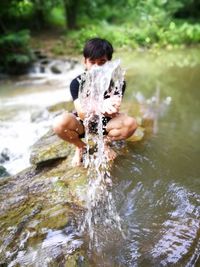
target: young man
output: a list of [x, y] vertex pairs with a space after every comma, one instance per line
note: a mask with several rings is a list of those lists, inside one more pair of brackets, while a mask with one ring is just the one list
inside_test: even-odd
[[[56, 119], [53, 127], [56, 134], [61, 138], [66, 141], [75, 145], [76, 149], [74, 157], [72, 163], [73, 166], [78, 166], [81, 164], [83, 152], [84, 152], [86, 145], [81, 138], [83, 137], [85, 132], [84, 128], [83, 123], [85, 117], [85, 113], [81, 106], [79, 95], [79, 90], [83, 84], [83, 80], [80, 75], [73, 80], [70, 85], [70, 89], [76, 111], [76, 114], [70, 113], [65, 113]], [[122, 97], [118, 95], [113, 95], [112, 97], [106, 96], [106, 91], [103, 98], [105, 98], [102, 113], [106, 116], [103, 122], [105, 129], [105, 153], [108, 160], [113, 160], [116, 155], [114, 151], [109, 147], [108, 142], [112, 141], [121, 140], [125, 139], [131, 136], [137, 128], [137, 124], [135, 119], [124, 114], [119, 112]], [[85, 68], [88, 70], [95, 64], [100, 66], [104, 64], [108, 61], [112, 59], [113, 49], [112, 45], [106, 40], [99, 38], [93, 38], [86, 42], [83, 52]], [[122, 90], [124, 93], [125, 87], [125, 82]]]

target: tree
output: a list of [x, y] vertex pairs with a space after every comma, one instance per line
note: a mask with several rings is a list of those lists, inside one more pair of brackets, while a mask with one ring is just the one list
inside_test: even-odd
[[77, 25], [77, 15], [80, 3], [80, 0], [63, 0], [63, 3], [65, 11], [66, 20], [66, 24], [69, 30], [70, 29], [75, 29]]

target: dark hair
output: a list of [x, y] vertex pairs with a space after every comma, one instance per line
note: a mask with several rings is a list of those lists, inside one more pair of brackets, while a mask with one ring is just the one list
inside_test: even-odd
[[86, 42], [83, 50], [83, 54], [85, 58], [93, 59], [97, 59], [101, 57], [106, 56], [108, 60], [112, 60], [113, 48], [110, 42], [104, 39], [98, 38], [92, 38]]

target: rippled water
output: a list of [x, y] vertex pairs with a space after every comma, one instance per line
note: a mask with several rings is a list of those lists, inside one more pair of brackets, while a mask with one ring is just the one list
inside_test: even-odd
[[[37, 246], [41, 247], [41, 260], [48, 256], [52, 265], [48, 266], [62, 266], [62, 260], [65, 254], [69, 253], [68, 248], [72, 251], [77, 247], [81, 247], [88, 261], [88, 266], [123, 267], [136, 266], [140, 267], [175, 266], [200, 267], [200, 166], [199, 162], [200, 150], [199, 138], [200, 134], [200, 72], [199, 51], [194, 49], [166, 53], [161, 51], [157, 54], [149, 53], [123, 54], [121, 57], [127, 69], [127, 82], [128, 86], [124, 100], [134, 105], [136, 101], [135, 94], [140, 91], [147, 99], [154, 95], [158, 86], [160, 90], [160, 100], [170, 96], [172, 101], [164, 112], [158, 111], [160, 117], [156, 116], [157, 128], [156, 132], [148, 131], [144, 140], [138, 143], [126, 142], [117, 148], [119, 155], [113, 165], [111, 172], [113, 184], [112, 192], [122, 223], [124, 237], [115, 229], [107, 229], [99, 224], [99, 250], [88, 250], [88, 236], [79, 236], [75, 229], [70, 232], [68, 228], [58, 229], [46, 229], [42, 239], [37, 241]], [[18, 260], [24, 266], [31, 252], [27, 249], [25, 255]], [[85, 266], [80, 261], [79, 266]]]

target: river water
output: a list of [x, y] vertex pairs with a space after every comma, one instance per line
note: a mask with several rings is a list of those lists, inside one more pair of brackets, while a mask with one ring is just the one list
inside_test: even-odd
[[[200, 266], [200, 166], [199, 162], [200, 150], [199, 138], [200, 134], [200, 51], [194, 48], [185, 50], [151, 53], [143, 51], [136, 53], [125, 53], [116, 55], [121, 58], [126, 72], [127, 88], [124, 100], [130, 107], [137, 103], [137, 99], [141, 100], [141, 93], [147, 104], [159, 89], [159, 99], [151, 109], [155, 124], [152, 131], [148, 131], [143, 141], [136, 143], [126, 142], [123, 149], [114, 162], [111, 172], [113, 185], [112, 194], [123, 225], [123, 236], [117, 232], [99, 228], [99, 242], [101, 246], [99, 251], [87, 251], [87, 244], [82, 246], [88, 256], [91, 266], [104, 266], [108, 267], [127, 266], [149, 267], [160, 266]], [[62, 100], [68, 95], [63, 84], [57, 91], [57, 83], [30, 85], [22, 80], [16, 86], [16, 81], [9, 81], [6, 85], [1, 83], [1, 108], [0, 112], [1, 122], [1, 149], [7, 148], [13, 160], [19, 160], [17, 164], [12, 165], [9, 160], [4, 166], [13, 174], [27, 165], [21, 156], [27, 153], [28, 144], [33, 143], [49, 126], [51, 120], [45, 118], [39, 122], [31, 123], [31, 113]], [[168, 97], [172, 100], [168, 108], [162, 107], [162, 100]], [[76, 75], [74, 71], [71, 76]]]
[[[57, 74], [50, 73], [49, 69], [47, 69], [47, 73], [40, 73], [36, 67], [36, 72], [30, 75], [24, 76], [11, 80], [0, 80], [0, 153], [4, 155], [5, 153], [9, 158], [9, 160], [4, 160], [5, 157], [0, 156], [0, 165], [2, 164], [10, 174], [15, 174], [24, 169], [30, 165], [29, 160], [31, 146], [51, 127], [53, 118], [48, 111], [48, 107], [60, 102], [66, 101], [70, 101], [71, 97], [69, 91], [69, 85], [71, 80], [84, 70], [80, 64], [74, 64], [72, 69], [68, 69], [65, 73]], [[63, 60], [63, 70], [66, 64]]]

